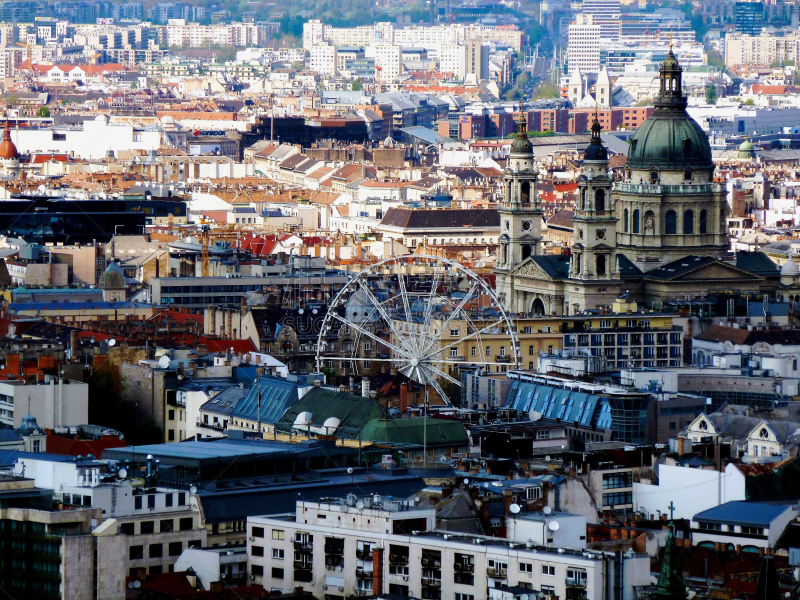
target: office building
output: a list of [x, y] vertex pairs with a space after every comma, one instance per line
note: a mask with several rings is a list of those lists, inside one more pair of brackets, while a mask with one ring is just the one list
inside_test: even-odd
[[733, 10], [735, 27], [737, 32], [749, 35], [757, 35], [765, 24], [764, 15], [765, 6], [763, 2], [743, 1], [739, 1], [734, 4]]
[[[485, 598], [488, 591], [521, 586], [550, 597], [633, 600], [635, 586], [649, 585], [649, 560], [645, 554], [592, 552], [556, 546], [553, 537], [562, 527], [546, 527], [545, 519], [538, 522], [521, 519], [510, 529], [521, 538], [508, 539], [435, 531], [436, 511], [410, 500], [400, 500], [377, 495], [359, 499], [352, 495], [340, 501], [298, 501], [292, 514], [248, 518], [248, 565], [253, 580], [270, 590], [287, 592], [300, 585], [319, 597], [334, 596], [346, 597], [387, 593], [428, 599]], [[580, 519], [565, 519], [563, 537], [577, 537]], [[538, 535], [531, 533], [538, 524]]]
[[578, 14], [574, 22], [569, 24], [568, 31], [567, 61], [570, 72], [575, 72], [576, 68], [583, 73], [595, 73], [600, 71], [600, 47], [601, 29], [600, 25], [594, 24], [592, 15]]

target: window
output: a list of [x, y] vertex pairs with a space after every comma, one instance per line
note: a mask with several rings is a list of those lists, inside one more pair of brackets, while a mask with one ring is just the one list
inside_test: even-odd
[[666, 212], [665, 219], [665, 225], [664, 230], [665, 234], [677, 234], [677, 216], [675, 210], [670, 210]]
[[135, 496], [134, 501], [134, 506], [135, 510], [141, 510], [143, 505], [141, 496]]
[[263, 576], [263, 566], [259, 565], [252, 565], [251, 568], [251, 575], [256, 576]]
[[121, 523], [119, 529], [119, 533], [125, 535], [134, 535], [134, 523]]
[[369, 342], [365, 342], [364, 345], [364, 349], [365, 351], [369, 351], [371, 348], [371, 343]]
[[185, 531], [193, 529], [193, 518], [191, 517], [180, 518], [179, 525], [180, 531]]
[[168, 430], [168, 441], [175, 441], [175, 432], [173, 429], [169, 429], [171, 430]]
[[[264, 528], [262, 527], [252, 527], [251, 531], [251, 535], [252, 537], [263, 538], [264, 536]], [[282, 537], [280, 538], [275, 538], [273, 534], [273, 539], [283, 539]]]
[[555, 576], [555, 566], [551, 565], [542, 565], [542, 575], [551, 576]]
[[623, 222], [624, 232], [627, 233], [629, 229], [629, 211], [627, 208], [624, 210], [623, 217]]
[[632, 504], [632, 492], [619, 492], [613, 493], [603, 494], [603, 505], [612, 507], [622, 505]]
[[257, 557], [263, 557], [264, 555], [264, 548], [261, 546], [251, 546], [251, 555]]
[[529, 355], [534, 355], [534, 346], [530, 345], [532, 346], [529, 346]]
[[476, 347], [471, 347], [471, 356], [476, 356]]
[[717, 523], [712, 523], [698, 522], [698, 528], [702, 530], [715, 531], [721, 531], [721, 524]]
[[175, 419], [175, 413], [174, 409], [170, 409], [168, 412], [168, 420], [172, 420], [171, 421]]
[[461, 331], [457, 328], [450, 330], [450, 335], [454, 337], [455, 337], [459, 336], [460, 332]]
[[142, 545], [137, 545], [135, 546], [130, 546], [129, 551], [129, 560], [138, 560], [143, 558], [144, 548]]
[[601, 320], [600, 323], [600, 328], [602, 329], [606, 329], [611, 328], [611, 321], [609, 320]]
[[284, 569], [282, 568], [273, 567], [271, 571], [272, 578], [275, 579], [283, 579], [284, 577]]
[[703, 234], [707, 233], [707, 212], [704, 208], [700, 213], [699, 220], [699, 234]]
[[273, 548], [272, 553], [272, 558], [278, 560], [284, 560], [285, 557], [284, 550], [282, 549]]
[[541, 591], [543, 595], [548, 596], [554, 596], [555, 594], [555, 590], [554, 586], [546, 585], [542, 585], [541, 587]]
[[694, 234], [694, 214], [692, 210], [688, 210], [684, 212], [683, 229], [683, 234]]
[[541, 498], [542, 494], [542, 487], [530, 487], [525, 489], [526, 495], [526, 500], [532, 500]]
[[659, 178], [659, 175], [657, 171], [652, 171], [650, 174], [650, 179], [651, 183], [657, 183]]
[[63, 133], [52, 132], [52, 141], [66, 141], [66, 135], [67, 134]]
[[173, 494], [169, 493], [165, 495], [165, 506], [168, 507], [172, 507], [173, 505]]
[[488, 356], [486, 357], [491, 356], [491, 347], [486, 347], [486, 350], [485, 355]]
[[458, 352], [457, 348], [451, 348], [450, 351], [450, 355], [451, 357], [455, 357], [458, 356]]
[[151, 544], [149, 547], [149, 558], [161, 558], [163, 555], [163, 545], [159, 543], [160, 544]]
[[506, 355], [505, 352], [505, 348], [506, 347], [502, 346], [500, 348], [500, 356], [503, 357]]
[[151, 495], [153, 494], [147, 496], [147, 503], [148, 509], [154, 509], [155, 507], [155, 495]]
[[144, 535], [145, 534], [153, 534], [155, 531], [154, 525], [154, 521], [142, 521], [140, 525], [140, 533]]
[[616, 472], [612, 473], [607, 473], [603, 474], [603, 489], [613, 489], [631, 487], [632, 485], [632, 472]]
[[764, 528], [760, 527], [748, 526], [741, 526], [741, 534], [754, 535], [758, 535], [760, 536], [764, 534]]
[[[273, 529], [272, 532], [272, 539], [275, 540], [284, 540], [284, 532], [283, 530], [279, 530]], [[262, 537], [263, 535], [263, 528], [262, 530]], [[255, 532], [255, 527], [254, 530]]]
[[596, 259], [596, 271], [598, 275], [606, 275], [606, 255], [599, 255]]
[[632, 231], [637, 234], [640, 233], [640, 212], [638, 208], [633, 211], [633, 216]]
[[460, 593], [455, 593], [455, 600], [475, 600], [475, 599], [474, 595], [470, 594]]
[[187, 545], [188, 548], [200, 548], [202, 544], [200, 540], [190, 540]]
[[550, 439], [550, 431], [548, 430], [537, 430], [536, 433], [536, 438], [537, 440], [541, 440]]
[[181, 492], [179, 493], [178, 494], [178, 500], [177, 505], [180, 506], [184, 506], [186, 503], [186, 496], [185, 492]]
[[519, 570], [520, 572], [529, 573], [533, 573], [533, 564], [531, 563], [520, 562], [519, 565]]
[[160, 532], [172, 532], [174, 524], [173, 519], [165, 519], [160, 521]]

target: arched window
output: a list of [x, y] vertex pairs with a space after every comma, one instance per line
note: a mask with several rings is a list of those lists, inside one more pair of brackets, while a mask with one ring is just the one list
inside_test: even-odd
[[523, 260], [527, 258], [531, 255], [531, 245], [529, 244], [524, 244], [522, 247], [522, 258]]
[[581, 254], [576, 254], [575, 257], [575, 272], [579, 274], [581, 273]]
[[675, 210], [670, 210], [666, 212], [665, 218], [664, 233], [667, 234], [677, 234], [677, 216]]
[[605, 255], [598, 255], [596, 261], [596, 271], [598, 275], [606, 275], [606, 259]]
[[685, 171], [684, 174], [684, 180], [689, 181], [692, 179], [692, 172], [690, 171]]
[[605, 211], [605, 190], [600, 189], [595, 192], [595, 211], [599, 213]]
[[632, 229], [633, 233], [640, 233], [640, 212], [638, 208], [633, 211], [633, 220]]
[[683, 234], [694, 234], [694, 214], [692, 210], [687, 210], [684, 212], [683, 223]]
[[580, 199], [580, 208], [581, 210], [585, 210], [586, 193], [586, 189], [584, 187], [582, 190], [581, 188]]
[[530, 182], [525, 181], [521, 183], [520, 190], [520, 203], [526, 204], [530, 202]]
[[794, 371], [797, 371], [798, 367], [798, 361], [799, 360], [795, 359], [793, 361], [793, 367], [792, 367]]
[[629, 229], [629, 211], [626, 207], [623, 214], [623, 218], [624, 232], [627, 233]]
[[706, 209], [702, 209], [700, 213], [699, 220], [699, 234], [703, 234], [707, 233], [707, 213]]
[[503, 246], [503, 263], [507, 263], [508, 261], [508, 246], [509, 245], [505, 244]]

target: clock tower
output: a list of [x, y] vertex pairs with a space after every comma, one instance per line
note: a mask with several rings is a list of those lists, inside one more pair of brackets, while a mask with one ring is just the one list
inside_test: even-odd
[[604, 304], [611, 304], [618, 293], [619, 272], [617, 264], [616, 239], [617, 218], [615, 213], [614, 200], [611, 193], [612, 181], [608, 173], [608, 153], [600, 138], [601, 127], [595, 114], [590, 142], [585, 151], [581, 174], [578, 178], [578, 197], [573, 223], [573, 239], [566, 295], [567, 310], [572, 314]]
[[499, 254], [497, 261], [497, 288], [501, 302], [510, 312], [523, 313], [528, 311], [523, 294], [515, 291], [512, 273], [531, 256], [542, 254], [541, 243], [542, 209], [536, 189], [537, 174], [535, 169], [532, 146], [528, 138], [525, 115], [520, 105], [520, 113], [517, 122], [517, 133], [510, 150], [507, 167], [504, 172], [504, 195], [500, 210], [500, 221]]

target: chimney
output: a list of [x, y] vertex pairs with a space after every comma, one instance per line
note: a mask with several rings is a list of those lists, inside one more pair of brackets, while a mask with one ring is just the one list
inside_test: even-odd
[[406, 382], [401, 384], [400, 389], [400, 410], [401, 414], [406, 412], [408, 408], [408, 383]]
[[364, 397], [370, 397], [370, 381], [367, 377], [363, 377], [361, 384], [361, 395]]
[[510, 489], [504, 489], [503, 492], [504, 510], [504, 514], [510, 514], [510, 507], [512, 503], [512, 499], [513, 491]]
[[684, 438], [682, 437], [678, 437], [677, 444], [677, 451], [679, 456], [683, 456], [684, 454]]
[[70, 330], [70, 349], [71, 359], [73, 362], [77, 360], [78, 356], [79, 349], [78, 336], [78, 330]]
[[376, 595], [381, 595], [383, 591], [382, 587], [383, 585], [383, 562], [384, 548], [380, 547], [373, 548], [373, 588], [372, 593]]

